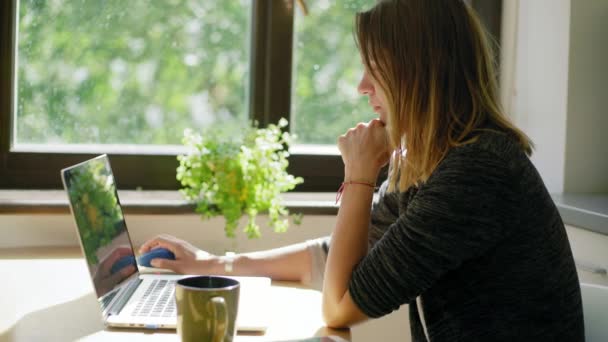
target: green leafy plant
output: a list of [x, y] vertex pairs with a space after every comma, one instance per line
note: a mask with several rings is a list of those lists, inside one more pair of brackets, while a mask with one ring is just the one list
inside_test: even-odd
[[226, 220], [225, 231], [227, 237], [234, 237], [240, 218], [244, 215], [248, 215], [248, 221], [244, 231], [249, 238], [260, 237], [260, 229], [256, 222], [256, 214], [267, 211], [271, 227], [277, 232], [285, 232], [288, 227], [288, 210], [281, 204], [280, 193], [291, 190], [304, 181], [302, 178], [293, 176], [286, 171], [288, 164], [287, 158], [289, 154], [287, 150], [293, 137], [282, 129], [288, 125], [287, 120], [281, 119], [277, 125], [271, 124], [264, 128], [259, 128], [255, 123], [243, 129], [243, 135], [228, 137], [217, 132], [195, 133], [191, 130], [185, 130], [183, 143], [188, 149], [188, 153], [178, 156], [177, 180], [182, 184], [181, 193], [189, 200], [196, 203], [196, 212], [206, 219], [222, 214]]

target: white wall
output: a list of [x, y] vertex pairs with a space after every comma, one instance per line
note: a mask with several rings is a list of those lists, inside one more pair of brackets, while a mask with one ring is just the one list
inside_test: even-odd
[[502, 71], [508, 73], [501, 77], [503, 102], [515, 121], [537, 144], [532, 160], [542, 176], [550, 192], [608, 192], [608, 119], [608, 88], [605, 84], [608, 79], [608, 24], [608, 1], [604, 0], [506, 0], [504, 10], [503, 39], [506, 43], [502, 52], [503, 64]]
[[401, 306], [398, 310], [391, 313], [378, 319], [369, 320], [361, 324], [355, 326], [351, 328], [351, 337], [353, 342], [387, 341], [412, 342], [409, 321], [409, 308], [407, 304]]
[[569, 68], [568, 111], [565, 161], [565, 174], [564, 191], [569, 192], [608, 192], [608, 0], [578, 0], [571, 3], [570, 47]]
[[506, 107], [511, 109], [511, 113], [517, 125], [529, 135], [536, 145], [532, 160], [542, 176], [550, 192], [562, 192], [564, 181], [567, 105], [569, 34], [570, 0], [533, 0], [531, 1], [514, 1], [504, 8], [513, 11], [510, 18], [506, 18], [506, 22], [516, 21], [515, 41], [512, 54], [514, 59], [504, 61], [512, 64], [512, 84], [502, 85], [510, 89], [510, 97]]

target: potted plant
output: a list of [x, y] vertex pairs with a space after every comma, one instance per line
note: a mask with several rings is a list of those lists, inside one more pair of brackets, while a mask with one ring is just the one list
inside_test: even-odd
[[233, 238], [240, 219], [244, 215], [249, 216], [244, 231], [249, 238], [260, 237], [260, 229], [255, 219], [259, 213], [267, 212], [271, 227], [277, 232], [284, 232], [288, 227], [288, 221], [286, 217], [289, 213], [281, 202], [280, 194], [290, 190], [304, 181], [299, 177], [295, 177], [286, 171], [288, 164], [288, 147], [293, 137], [282, 129], [288, 125], [287, 120], [281, 119], [277, 125], [271, 124], [264, 128], [259, 128], [255, 122], [245, 128], [242, 135], [229, 137], [213, 132], [199, 134], [189, 130], [185, 130], [183, 143], [188, 149], [187, 153], [178, 157], [177, 179], [182, 185], [181, 192], [185, 198], [195, 203], [197, 211], [204, 219], [220, 215], [225, 218], [225, 235]]

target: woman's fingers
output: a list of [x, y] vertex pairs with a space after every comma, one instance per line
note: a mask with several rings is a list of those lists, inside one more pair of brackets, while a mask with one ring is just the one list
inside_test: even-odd
[[147, 252], [155, 248], [159, 248], [160, 247], [168, 249], [175, 254], [177, 250], [176, 242], [169, 240], [163, 236], [158, 236], [146, 242], [140, 247], [139, 252], [142, 254]]
[[183, 261], [177, 260], [173, 260], [158, 258], [156, 258], [151, 260], [151, 265], [157, 268], [167, 269], [173, 271], [177, 273], [184, 273], [182, 272], [181, 271], [181, 266], [183, 263]]
[[366, 123], [360, 123], [350, 129], [343, 135], [338, 138], [338, 145], [345, 167], [345, 177], [352, 179], [363, 179], [371, 182], [375, 181], [380, 170], [389, 160], [387, 132], [384, 123], [377, 118]]

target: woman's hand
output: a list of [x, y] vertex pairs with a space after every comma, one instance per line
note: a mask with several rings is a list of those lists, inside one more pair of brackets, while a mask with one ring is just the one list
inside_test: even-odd
[[196, 274], [213, 273], [212, 268], [216, 263], [217, 257], [209, 253], [202, 251], [186, 241], [180, 239], [170, 235], [162, 234], [144, 243], [140, 248], [139, 253], [142, 254], [156, 248], [166, 248], [175, 254], [175, 260], [163, 259], [153, 259], [151, 262], [152, 266], [171, 270], [177, 273], [184, 274]]
[[348, 181], [362, 181], [371, 183], [375, 183], [376, 179], [381, 168], [388, 163], [390, 156], [387, 137], [387, 133], [383, 123], [380, 119], [374, 119], [367, 123], [360, 123], [355, 127], [350, 129], [343, 135], [338, 138], [338, 147], [341, 153], [343, 161], [345, 165], [345, 179]]

